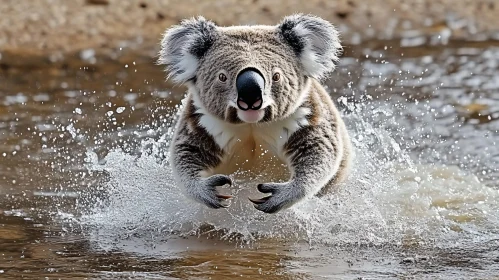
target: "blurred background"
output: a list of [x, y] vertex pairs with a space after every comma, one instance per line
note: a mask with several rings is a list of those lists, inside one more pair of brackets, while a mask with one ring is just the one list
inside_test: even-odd
[[35, 0], [27, 1], [3, 0], [0, 6], [0, 48], [1, 52], [49, 53], [56, 57], [63, 54], [68, 54], [90, 48], [95, 49], [115, 48], [119, 46], [133, 46], [143, 53], [148, 49], [157, 49], [157, 44], [164, 29], [184, 18], [202, 15], [220, 25], [255, 24], [275, 24], [284, 16], [296, 12], [316, 14], [334, 23], [341, 32], [344, 43], [348, 45], [358, 45], [374, 39], [395, 40], [405, 39], [401, 45], [422, 45], [432, 41], [431, 38], [440, 36], [440, 41], [457, 40], [481, 41], [489, 39], [499, 39], [498, 1], [492, 0], [440, 0], [436, 1], [424, 0], [374, 0], [366, 1], [350, 0], [322, 1], [316, 0], [302, 1], [292, 0], [288, 1], [230, 0], [207, 1], [135, 0], [126, 1], [114, 0]]
[[[336, 275], [341, 279], [365, 279], [359, 277], [442, 277], [446, 279], [469, 279], [473, 276], [496, 277], [499, 270], [499, 58], [499, 0], [305, 0], [217, 0], [209, 1], [181, 0], [0, 0], [0, 279], [10, 279], [50, 277], [111, 279], [115, 277], [174, 278], [200, 277], [207, 271], [228, 280], [235, 275], [271, 279], [317, 279], [325, 275]], [[172, 118], [186, 89], [166, 81], [163, 67], [155, 64], [161, 38], [165, 29], [189, 17], [201, 15], [221, 25], [258, 24], [277, 24], [282, 17], [297, 12], [314, 14], [332, 22], [340, 30], [344, 53], [336, 70], [325, 84], [344, 116], [359, 158], [353, 178], [338, 200], [326, 201], [325, 212], [293, 211], [269, 224], [275, 226], [263, 234], [278, 238], [260, 242], [260, 251], [219, 242], [216, 233], [213, 241], [185, 240], [171, 242], [170, 233], [188, 223], [198, 226], [205, 220], [179, 215], [194, 212], [213, 216], [213, 228], [231, 229], [246, 242], [254, 224], [263, 221], [257, 212], [221, 219], [212, 212], [187, 205], [170, 204], [173, 190], [167, 167], [160, 163], [165, 157], [165, 135], [171, 134]], [[277, 242], [296, 235], [306, 243], [303, 247]], [[312, 244], [319, 244], [317, 251], [309, 252]], [[203, 230], [194, 226], [195, 235]]]

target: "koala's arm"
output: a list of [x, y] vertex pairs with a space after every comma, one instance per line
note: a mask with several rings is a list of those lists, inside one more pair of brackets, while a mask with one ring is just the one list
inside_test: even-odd
[[269, 213], [273, 213], [285, 208], [287, 208], [305, 197], [315, 195], [333, 179], [338, 169], [343, 150], [341, 141], [331, 126], [306, 126], [295, 132], [289, 139], [285, 146], [286, 154], [288, 161], [288, 166], [291, 172], [291, 177], [289, 181], [285, 183], [267, 183], [258, 185], [258, 191], [265, 193], [271, 193], [271, 196], [265, 197], [261, 199], [251, 199], [257, 209]]
[[194, 120], [184, 117], [179, 121], [170, 151], [171, 164], [177, 183], [182, 186], [189, 197], [212, 208], [219, 208], [228, 206], [222, 202], [232, 196], [219, 194], [216, 189], [217, 186], [222, 186], [226, 184], [232, 184], [231, 180], [228, 176], [222, 175], [215, 175], [205, 178], [201, 174], [220, 164], [223, 152], [208, 133], [198, 126], [189, 125]]

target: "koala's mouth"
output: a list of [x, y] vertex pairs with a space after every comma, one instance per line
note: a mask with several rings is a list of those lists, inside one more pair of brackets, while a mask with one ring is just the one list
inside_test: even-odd
[[263, 119], [265, 115], [265, 111], [264, 109], [260, 109], [258, 110], [244, 110], [246, 111], [241, 110], [237, 110], [237, 115], [240, 120], [247, 123], [256, 123]]

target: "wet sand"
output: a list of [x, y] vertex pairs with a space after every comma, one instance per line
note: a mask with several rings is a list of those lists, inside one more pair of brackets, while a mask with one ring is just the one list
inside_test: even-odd
[[250, 24], [276, 24], [283, 16], [297, 12], [316, 14], [334, 23], [339, 29], [345, 44], [360, 44], [373, 39], [396, 39], [423, 36], [435, 37], [443, 43], [449, 40], [478, 40], [499, 39], [499, 0], [479, 1], [465, 1], [443, 0], [430, 1], [416, 0], [405, 1], [391, 0], [377, 0], [365, 1], [351, 0], [323, 1], [319, 0], [297, 1], [280, 0], [271, 2], [254, 0], [237, 1], [233, 0], [202, 1], [190, 0], [132, 0], [128, 1], [114, 0], [32, 0], [28, 1], [4, 0], [0, 6], [0, 52], [33, 53], [52, 54], [53, 58], [61, 54], [72, 53], [86, 49], [101, 49], [123, 47], [132, 47], [144, 53], [157, 51], [161, 33], [168, 27], [187, 17], [202, 15], [221, 25]]

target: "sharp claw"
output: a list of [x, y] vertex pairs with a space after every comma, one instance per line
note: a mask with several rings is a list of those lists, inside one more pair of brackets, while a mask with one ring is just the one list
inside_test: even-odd
[[267, 196], [269, 197], [264, 197], [260, 199], [256, 199], [248, 198], [252, 203], [257, 204], [261, 204], [267, 201], [271, 196]]
[[259, 191], [263, 193], [274, 193], [275, 191], [276, 190], [272, 188], [263, 184], [258, 184], [260, 185], [257, 185], [258, 192]]
[[219, 198], [224, 199], [229, 199], [233, 197], [234, 196], [228, 195], [217, 194], [216, 196]]
[[213, 186], [222, 186], [228, 184], [228, 185], [232, 185], [232, 179], [229, 177], [221, 175], [213, 175], [213, 176], [206, 178], [207, 182], [208, 185]]

